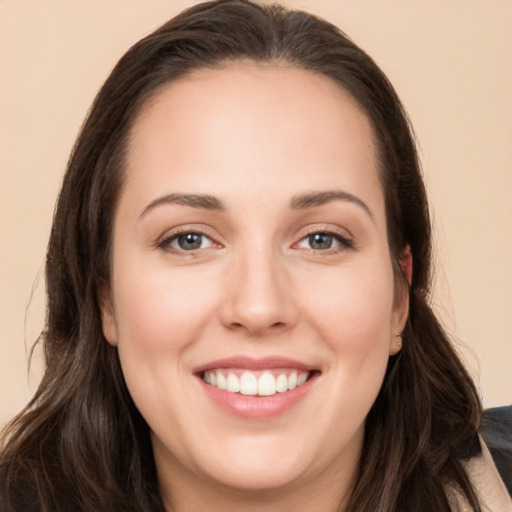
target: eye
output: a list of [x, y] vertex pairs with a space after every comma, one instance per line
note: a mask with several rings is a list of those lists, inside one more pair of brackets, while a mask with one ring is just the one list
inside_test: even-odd
[[159, 243], [159, 247], [176, 251], [186, 251], [188, 252], [202, 249], [212, 247], [214, 243], [211, 238], [203, 233], [192, 231], [188, 232], [184, 232], [176, 233], [165, 239]]
[[328, 232], [316, 232], [308, 235], [300, 240], [297, 246], [302, 249], [309, 249], [317, 251], [327, 251], [333, 249], [340, 249], [352, 247], [351, 241], [336, 233]]

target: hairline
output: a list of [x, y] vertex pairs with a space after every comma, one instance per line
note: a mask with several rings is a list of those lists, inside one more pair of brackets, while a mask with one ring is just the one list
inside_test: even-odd
[[241, 65], [264, 70], [281, 70], [286, 69], [304, 71], [313, 75], [324, 78], [334, 85], [345, 95], [347, 100], [363, 115], [369, 124], [371, 133], [371, 143], [374, 153], [377, 176], [384, 199], [387, 231], [387, 243], [396, 284], [404, 281], [398, 264], [395, 260], [389, 235], [389, 221], [387, 207], [387, 191], [385, 182], [386, 166], [384, 161], [382, 144], [375, 121], [370, 113], [347, 87], [333, 76], [323, 71], [315, 69], [301, 63], [298, 59], [290, 59], [282, 56], [263, 58], [237, 56], [228, 58], [223, 58], [209, 62], [202, 62], [187, 69], [179, 70], [176, 75], [171, 76], [140, 94], [136, 100], [132, 116], [128, 119], [125, 132], [119, 143], [118, 176], [118, 185], [111, 211], [108, 248], [109, 274], [108, 279], [110, 289], [113, 272], [113, 239], [115, 220], [120, 200], [126, 180], [125, 176], [127, 169], [133, 140], [134, 128], [147, 111], [158, 101], [158, 97], [168, 88], [177, 83], [200, 77], [205, 72], [235, 69]]

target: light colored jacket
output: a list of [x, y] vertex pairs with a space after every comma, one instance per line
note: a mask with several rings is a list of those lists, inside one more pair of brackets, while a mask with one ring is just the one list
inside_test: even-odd
[[[504, 483], [500, 476], [489, 451], [483, 440], [480, 438], [482, 450], [481, 454], [470, 459], [466, 464], [468, 473], [479, 495], [483, 507], [483, 511], [488, 512], [512, 512], [512, 499], [508, 493]], [[451, 488], [447, 490], [447, 492], [452, 512], [473, 512], [473, 509], [470, 507], [457, 489]]]

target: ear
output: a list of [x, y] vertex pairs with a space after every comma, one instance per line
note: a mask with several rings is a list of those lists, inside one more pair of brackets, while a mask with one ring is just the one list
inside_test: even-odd
[[401, 255], [400, 262], [401, 269], [410, 286], [412, 282], [413, 260], [409, 244], [403, 250]]
[[407, 245], [400, 256], [400, 265], [403, 275], [407, 281], [408, 286], [398, 278], [397, 281], [396, 294], [393, 314], [389, 355], [394, 355], [399, 352], [402, 347], [402, 338], [401, 334], [405, 327], [407, 321], [409, 310], [409, 287], [412, 281], [413, 260], [409, 245]]
[[99, 292], [98, 296], [101, 313], [101, 321], [103, 334], [108, 343], [113, 346], [117, 346], [118, 341], [117, 332], [117, 328], [115, 320], [114, 309], [109, 288], [104, 285]]

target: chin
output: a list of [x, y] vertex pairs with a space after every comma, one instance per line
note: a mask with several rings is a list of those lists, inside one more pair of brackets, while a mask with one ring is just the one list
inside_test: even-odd
[[246, 460], [242, 465], [234, 465], [224, 468], [218, 466], [216, 473], [209, 476], [219, 484], [232, 489], [240, 493], [245, 493], [262, 492], [274, 494], [278, 494], [288, 488], [293, 487], [296, 482], [300, 481], [300, 476], [306, 471], [289, 463], [271, 467], [261, 467], [257, 464], [251, 465], [250, 460]]
[[330, 463], [324, 456], [318, 458], [319, 452], [324, 453], [310, 441], [293, 439], [293, 435], [277, 436], [268, 433], [259, 435], [243, 436], [234, 436], [215, 453], [209, 453], [207, 466], [202, 466], [211, 479], [227, 487], [243, 492], [263, 491], [276, 494], [300, 484], [304, 480], [313, 477], [319, 463]]

